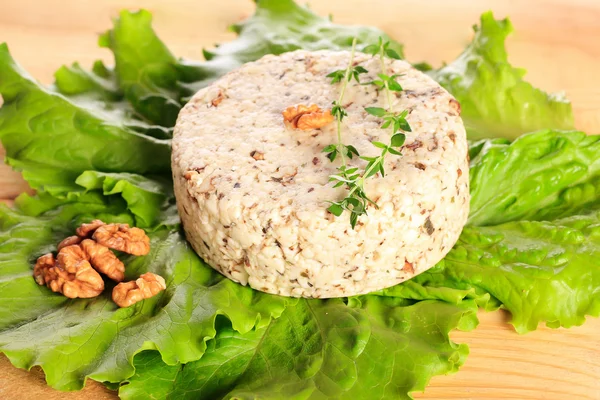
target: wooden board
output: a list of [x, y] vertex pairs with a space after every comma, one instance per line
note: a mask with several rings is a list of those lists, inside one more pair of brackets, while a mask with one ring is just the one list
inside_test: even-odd
[[[451, 60], [460, 52], [471, 36], [471, 28], [482, 12], [491, 9], [500, 17], [510, 16], [517, 31], [507, 44], [512, 64], [528, 69], [528, 80], [547, 91], [564, 90], [573, 102], [577, 127], [591, 133], [600, 133], [600, 24], [600, 2], [596, 0], [539, 0], [535, 1], [477, 0], [431, 0], [427, 2], [387, 0], [311, 0], [311, 7], [322, 15], [334, 13], [334, 20], [341, 23], [377, 25], [404, 43], [408, 60], [424, 60], [438, 66], [443, 60]], [[33, 76], [47, 83], [51, 82], [53, 72], [62, 64], [77, 60], [86, 66], [99, 57], [110, 62], [109, 54], [95, 46], [96, 35], [109, 27], [109, 18], [116, 16], [120, 8], [146, 8], [154, 12], [156, 29], [177, 56], [200, 59], [202, 48], [234, 37], [226, 31], [227, 25], [251, 14], [253, 6], [249, 0], [212, 1], [160, 0], [108, 0], [92, 2], [77, 0], [2, 0], [0, 7], [0, 41], [8, 42], [13, 55]], [[471, 354], [459, 374], [434, 378], [425, 393], [416, 397], [431, 399], [600, 399], [600, 319], [592, 319], [583, 326], [567, 330], [552, 330], [544, 328], [524, 336], [517, 335], [507, 323], [507, 315], [498, 313], [480, 314], [482, 324], [473, 332], [455, 332], [452, 336], [454, 340], [471, 344]], [[13, 368], [4, 356], [0, 356], [0, 398], [5, 400], [28, 399], [112, 399], [116, 395], [91, 380], [84, 391], [66, 394], [52, 390], [44, 384], [42, 372], [37, 368], [29, 372]], [[0, 170], [0, 199], [9, 200], [28, 188], [17, 174], [2, 166]]]

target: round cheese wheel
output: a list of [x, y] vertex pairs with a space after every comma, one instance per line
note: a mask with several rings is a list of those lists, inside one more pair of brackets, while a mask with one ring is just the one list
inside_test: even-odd
[[[227, 74], [196, 94], [180, 113], [174, 132], [172, 162], [176, 198], [181, 219], [189, 242], [205, 261], [228, 278], [261, 291], [288, 296], [322, 298], [357, 295], [385, 288], [409, 279], [433, 266], [443, 258], [456, 242], [468, 216], [469, 207], [468, 146], [459, 103], [433, 80], [404, 61], [385, 60], [386, 75], [397, 74], [404, 91], [391, 93], [394, 112], [407, 111], [411, 132], [407, 132], [401, 156], [389, 154], [384, 158], [385, 176], [378, 174], [365, 180], [365, 192], [379, 207], [369, 206], [367, 215], [360, 216], [354, 229], [350, 226], [348, 210], [338, 217], [327, 211], [330, 201], [340, 201], [349, 193], [346, 187], [334, 188], [329, 178], [341, 164], [340, 156], [332, 163], [322, 149], [337, 142], [336, 121], [315, 129], [297, 129], [293, 122], [286, 124], [282, 113], [289, 107], [317, 105], [323, 111], [329, 110], [340, 94], [341, 83], [333, 84], [327, 74], [347, 67], [350, 52], [296, 51], [277, 56], [266, 56]], [[366, 107], [388, 107], [385, 91], [351, 80], [342, 101], [348, 114], [342, 122], [343, 143], [355, 146], [361, 156], [378, 156], [381, 152], [372, 142], [390, 143], [391, 129], [381, 129], [382, 119], [365, 112]], [[354, 62], [369, 71], [360, 75], [361, 82], [373, 81], [381, 71], [379, 58], [357, 52]], [[353, 157], [347, 164], [364, 169], [367, 161]]]

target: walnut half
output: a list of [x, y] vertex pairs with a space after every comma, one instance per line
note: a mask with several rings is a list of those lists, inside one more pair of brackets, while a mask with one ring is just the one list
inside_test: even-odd
[[63, 248], [68, 246], [80, 244], [83, 239], [79, 236], [69, 236], [61, 241], [58, 245], [56, 249], [60, 251]]
[[113, 289], [112, 296], [113, 301], [120, 307], [128, 307], [138, 302], [152, 297], [162, 291], [166, 289], [165, 279], [158, 275], [149, 272], [144, 274], [134, 281], [120, 283]]
[[90, 298], [98, 296], [104, 289], [104, 282], [101, 277], [91, 266], [83, 250], [77, 245], [63, 247], [56, 260], [51, 253], [39, 257], [34, 268], [34, 278], [38, 284], [48, 286], [52, 291], [61, 293], [67, 297], [72, 298]]
[[97, 219], [90, 222], [91, 223], [86, 223], [82, 224], [79, 228], [76, 229], [76, 235], [83, 239], [84, 238], [89, 238], [96, 230], [98, 228], [105, 225], [106, 224], [102, 221]]
[[107, 224], [97, 228], [93, 234], [92, 238], [98, 243], [107, 247], [133, 255], [139, 256], [148, 254], [150, 247], [150, 242], [149, 238], [141, 228], [132, 227], [127, 224]]
[[288, 107], [287, 109], [282, 112], [284, 123], [289, 127], [305, 130], [318, 129], [332, 122], [334, 118], [330, 110], [322, 110], [315, 104], [309, 105], [311, 106], [301, 105]]
[[120, 261], [112, 251], [105, 246], [101, 245], [90, 239], [86, 239], [81, 242], [80, 246], [86, 254], [94, 268], [98, 271], [104, 274], [109, 278], [117, 282], [123, 281], [124, 277], [125, 267], [122, 261]]

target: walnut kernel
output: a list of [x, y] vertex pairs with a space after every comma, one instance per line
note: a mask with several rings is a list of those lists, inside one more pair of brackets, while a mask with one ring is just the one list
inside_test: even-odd
[[82, 238], [86, 238], [90, 236], [94, 233], [95, 230], [101, 226], [105, 225], [106, 224], [102, 221], [97, 219], [91, 222], [86, 224], [82, 224], [79, 228], [76, 229], [76, 235]]
[[158, 275], [151, 273], [144, 273], [137, 280], [128, 282], [119, 283], [113, 290], [112, 297], [114, 302], [120, 307], [128, 307], [142, 300], [150, 298], [162, 291], [166, 289], [165, 279]]
[[148, 254], [150, 247], [150, 240], [143, 230], [135, 227], [131, 227], [127, 224], [110, 224], [99, 227], [93, 234], [93, 239], [100, 244], [110, 248], [130, 254], [139, 256]]
[[104, 289], [104, 282], [101, 277], [91, 266], [83, 250], [77, 245], [63, 247], [60, 251], [56, 261], [51, 253], [42, 256], [38, 259], [34, 269], [34, 278], [39, 285], [46, 284], [52, 291], [61, 293], [67, 297], [72, 298], [89, 298], [98, 296]]
[[55, 259], [52, 253], [47, 254], [43, 255], [38, 258], [34, 268], [34, 278], [36, 282], [40, 285], [44, 285], [47, 283], [45, 279], [46, 278], [47, 270], [55, 266]]
[[120, 261], [112, 251], [105, 246], [99, 244], [93, 240], [89, 239], [85, 239], [80, 245], [88, 257], [91, 264], [97, 271], [103, 273], [109, 278], [117, 282], [123, 281], [124, 277], [125, 267], [122, 261]]
[[322, 110], [315, 104], [308, 106], [305, 105], [291, 106], [282, 112], [284, 122], [286, 126], [302, 130], [318, 129], [332, 122], [334, 118], [330, 110]]
[[211, 105], [214, 107], [216, 107], [223, 101], [224, 97], [222, 91], [219, 91], [219, 92], [216, 98], [215, 98], [211, 101]]
[[70, 236], [64, 239], [58, 244], [57, 249], [60, 250], [65, 247], [80, 244], [83, 239], [79, 236]]
[[414, 274], [414, 268], [413, 263], [411, 263], [405, 260], [405, 263], [403, 268], [402, 269], [403, 271], [408, 273], [410, 274]]
[[253, 150], [250, 154], [250, 155], [254, 160], [259, 161], [263, 160], [265, 159], [264, 155], [265, 154], [256, 150]]
[[449, 100], [449, 102], [450, 108], [454, 111], [454, 115], [459, 116], [461, 115], [461, 106], [459, 102], [455, 99], [453, 98]]

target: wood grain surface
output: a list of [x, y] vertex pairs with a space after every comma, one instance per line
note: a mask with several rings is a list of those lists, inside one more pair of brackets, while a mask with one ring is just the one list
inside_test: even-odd
[[[600, 0], [453, 0], [408, 1], [388, 0], [311, 0], [309, 6], [322, 15], [333, 14], [337, 23], [377, 25], [406, 45], [406, 57], [412, 61], [428, 61], [435, 66], [446, 60], [452, 60], [470, 39], [472, 26], [482, 12], [491, 9], [499, 17], [510, 16], [516, 30], [508, 44], [510, 60], [514, 65], [528, 69], [528, 81], [547, 91], [565, 91], [573, 103], [577, 127], [590, 133], [600, 133]], [[88, 66], [97, 58], [111, 61], [108, 52], [95, 46], [97, 34], [108, 28], [121, 8], [146, 8], [153, 12], [157, 31], [176, 55], [200, 60], [203, 48], [234, 37], [226, 27], [252, 13], [253, 5], [249, 0], [216, 1], [212, 0], [103, 0], [0, 0], [0, 42], [7, 42], [15, 58], [35, 77], [46, 83], [52, 82], [52, 74], [60, 65], [77, 60]], [[455, 341], [469, 343], [472, 352], [459, 374], [434, 378], [425, 392], [415, 397], [431, 399], [600, 399], [600, 319], [592, 319], [579, 328], [552, 330], [544, 327], [521, 337], [507, 324], [507, 315], [497, 312], [480, 315], [482, 324], [473, 332], [455, 332], [452, 336]], [[85, 391], [70, 393], [56, 392], [45, 385], [42, 371], [38, 367], [29, 372], [13, 368], [4, 356], [0, 356], [0, 400], [31, 399], [111, 399], [117, 396], [96, 382], [88, 381]], [[0, 199], [7, 202], [28, 188], [19, 175], [5, 166], [0, 166]]]

